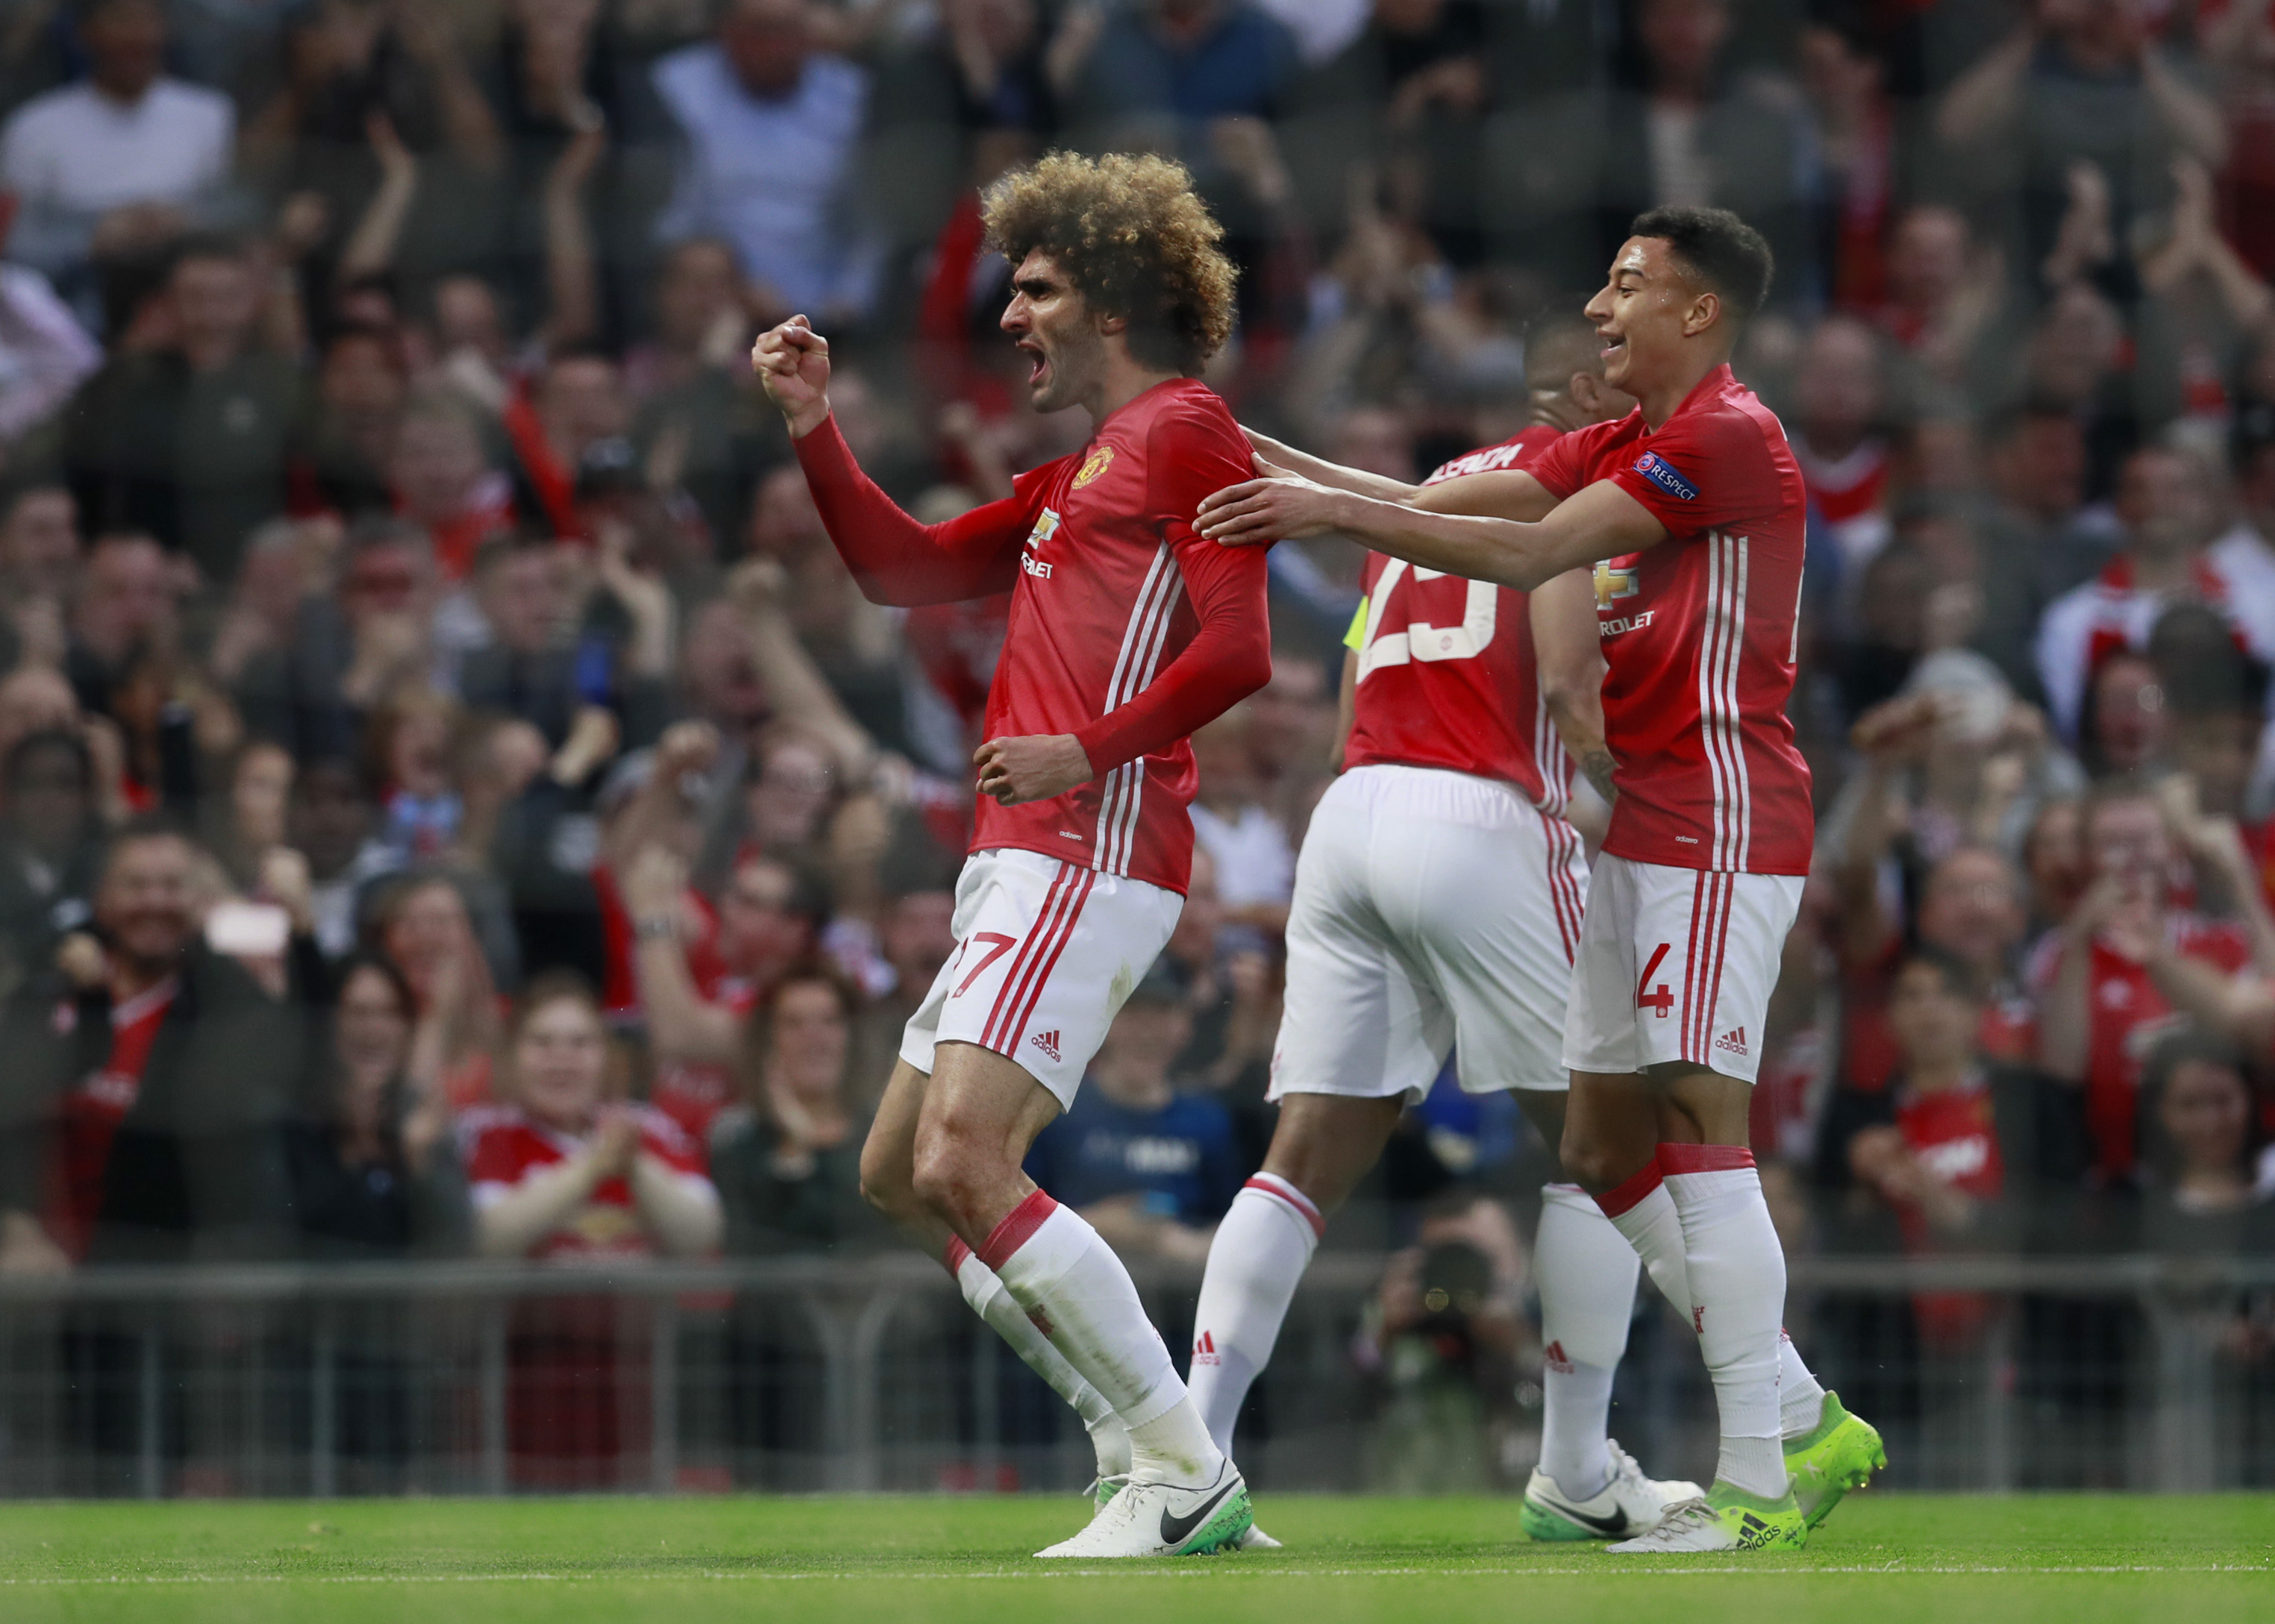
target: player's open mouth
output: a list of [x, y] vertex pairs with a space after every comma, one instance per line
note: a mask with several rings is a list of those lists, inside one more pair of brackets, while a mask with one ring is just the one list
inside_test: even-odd
[[1599, 332], [1599, 336], [1604, 345], [1600, 354], [1606, 363], [1623, 349], [1625, 341], [1623, 336]]
[[1024, 342], [1015, 346], [1029, 357], [1031, 364], [1030, 388], [1040, 387], [1048, 370], [1048, 359], [1039, 346]]

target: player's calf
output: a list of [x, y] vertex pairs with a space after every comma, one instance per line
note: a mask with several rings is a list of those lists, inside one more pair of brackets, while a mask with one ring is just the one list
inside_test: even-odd
[[927, 1076], [903, 1060], [897, 1062], [862, 1148], [858, 1171], [863, 1198], [926, 1250], [936, 1252], [946, 1238], [936, 1218], [915, 1191], [913, 1175], [915, 1137]]

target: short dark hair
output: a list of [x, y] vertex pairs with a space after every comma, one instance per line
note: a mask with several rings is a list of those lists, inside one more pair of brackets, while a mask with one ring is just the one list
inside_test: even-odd
[[1764, 236], [1729, 209], [1672, 206], [1652, 208], [1634, 218], [1629, 236], [1665, 239], [1682, 268], [1716, 293], [1741, 322], [1753, 316], [1765, 303], [1774, 276], [1774, 255]]
[[1899, 977], [1916, 966], [1924, 967], [1938, 976], [1946, 993], [1976, 1003], [1983, 1002], [1984, 994], [1970, 967], [1954, 954], [1931, 945], [1919, 944], [1906, 950], [1895, 971]]

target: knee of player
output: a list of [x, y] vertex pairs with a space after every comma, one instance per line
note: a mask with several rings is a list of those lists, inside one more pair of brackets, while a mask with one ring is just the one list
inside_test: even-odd
[[911, 1168], [905, 1155], [896, 1155], [873, 1144], [864, 1147], [858, 1179], [863, 1197], [872, 1207], [897, 1220], [918, 1216], [924, 1205], [916, 1194]]
[[960, 1217], [977, 1205], [976, 1198], [983, 1182], [981, 1160], [971, 1144], [949, 1128], [919, 1135], [910, 1180], [914, 1198], [930, 1212], [955, 1227]]
[[1614, 1190], [1636, 1169], [1620, 1166], [1620, 1148], [1609, 1139], [1586, 1132], [1584, 1129], [1568, 1120], [1559, 1147], [1560, 1160], [1566, 1177], [1595, 1195]]

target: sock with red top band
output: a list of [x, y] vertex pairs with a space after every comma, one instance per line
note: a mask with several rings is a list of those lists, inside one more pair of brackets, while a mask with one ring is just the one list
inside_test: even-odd
[[1661, 1144], [1657, 1155], [1666, 1187], [1681, 1218], [1694, 1325], [1717, 1396], [1721, 1437], [1716, 1477], [1748, 1492], [1772, 1499], [1788, 1491], [1780, 1439], [1780, 1355], [1786, 1280], [1785, 1262], [1750, 1152], [1737, 1147]]
[[1655, 1286], [1686, 1325], [1693, 1321], [1691, 1293], [1680, 1216], [1665, 1183], [1659, 1160], [1655, 1153], [1651, 1160], [1617, 1188], [1597, 1197], [1597, 1205], [1636, 1252]]
[[961, 1239], [950, 1236], [942, 1259], [971, 1308], [1002, 1337], [1018, 1356], [1078, 1413], [1092, 1435], [1100, 1477], [1110, 1477], [1127, 1472], [1130, 1464], [1128, 1431], [1100, 1394], [1070, 1365], [1005, 1289], [1001, 1280]]
[[[1686, 1325], [1696, 1330], [1680, 1215], [1665, 1184], [1658, 1158], [1614, 1191], [1596, 1198], [1598, 1204], [1643, 1259], [1652, 1281]], [[1819, 1424], [1825, 1391], [1800, 1356], [1789, 1335], [1780, 1335], [1780, 1431], [1785, 1438], [1800, 1437]]]
[[1112, 1408], [1130, 1431], [1133, 1472], [1188, 1484], [1212, 1482], [1223, 1465], [1123, 1265], [1087, 1222], [1038, 1190], [1013, 1210], [976, 1250], [1032, 1322]]
[[1610, 1477], [1606, 1431], [1614, 1375], [1626, 1345], [1639, 1272], [1637, 1253], [1594, 1202], [1574, 1184], [1546, 1185], [1535, 1246], [1535, 1272], [1542, 1313], [1544, 1406], [1540, 1467], [1566, 1494], [1583, 1499], [1599, 1492]]
[[1213, 1237], [1196, 1309], [1194, 1347], [1187, 1380], [1191, 1395], [1218, 1449], [1228, 1454], [1238, 1411], [1257, 1373], [1268, 1361], [1296, 1287], [1318, 1246], [1325, 1226], [1316, 1206], [1293, 1184], [1271, 1174], [1259, 1173], [1237, 1194]]

